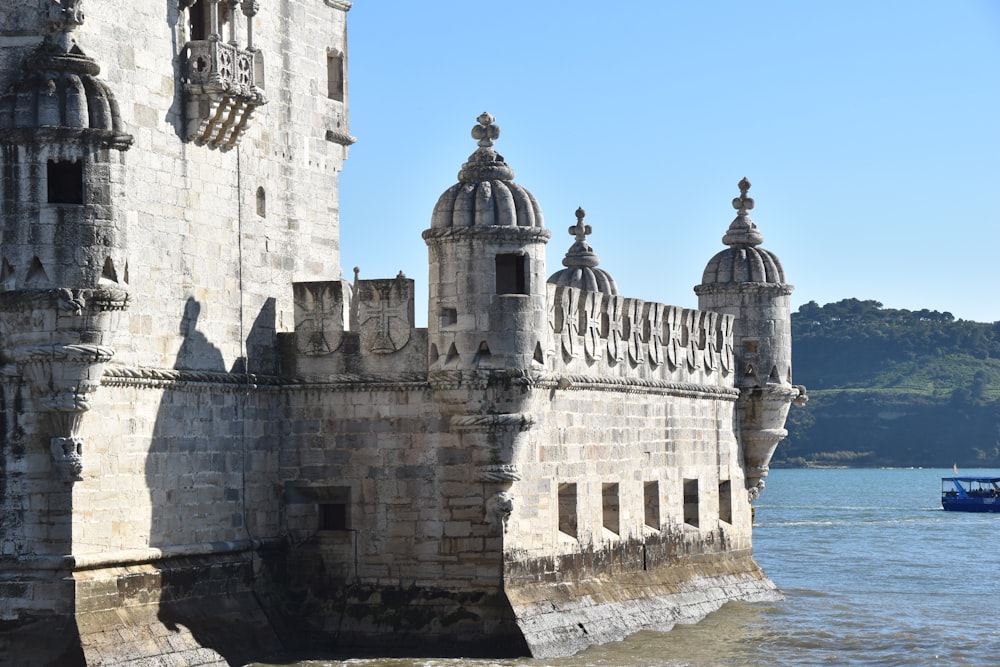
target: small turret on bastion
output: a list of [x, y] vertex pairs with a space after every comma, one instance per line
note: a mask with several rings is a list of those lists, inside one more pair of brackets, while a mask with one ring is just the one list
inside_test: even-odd
[[516, 368], [527, 369], [542, 358], [542, 336], [546, 327], [545, 246], [551, 234], [545, 227], [541, 208], [529, 190], [514, 182], [514, 172], [492, 145], [501, 133], [492, 116], [485, 112], [479, 116], [471, 134], [479, 146], [458, 172], [458, 182], [442, 193], [434, 209], [430, 228], [423, 233], [429, 252], [428, 355], [430, 371]]
[[699, 300], [699, 308], [734, 315], [732, 343], [736, 362], [735, 386], [741, 391], [738, 406], [739, 430], [751, 500], [756, 499], [764, 487], [770, 460], [779, 441], [788, 434], [783, 425], [792, 402], [805, 403], [805, 387], [792, 385], [791, 352], [791, 319], [790, 296], [794, 287], [786, 282], [784, 270], [776, 255], [760, 246], [763, 236], [748, 213], [754, 206], [754, 200], [748, 196], [751, 182], [744, 177], [738, 185], [741, 194], [732, 201], [737, 214], [721, 241], [729, 247], [714, 256], [705, 269], [701, 285], [694, 288]]

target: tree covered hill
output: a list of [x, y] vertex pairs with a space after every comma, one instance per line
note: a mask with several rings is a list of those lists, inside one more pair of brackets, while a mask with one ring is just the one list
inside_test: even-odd
[[989, 324], [955, 319], [949, 312], [884, 308], [878, 301], [850, 299], [822, 306], [810, 301], [792, 315], [794, 382], [807, 386], [810, 399], [806, 406], [790, 410], [788, 424], [789, 435], [779, 446], [772, 463], [776, 466], [816, 465], [879, 466], [1000, 467], [1000, 322]]

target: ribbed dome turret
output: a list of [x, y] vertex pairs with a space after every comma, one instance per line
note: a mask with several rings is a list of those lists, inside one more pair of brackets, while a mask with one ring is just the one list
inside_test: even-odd
[[514, 172], [505, 162], [503, 157], [492, 148], [494, 140], [499, 137], [500, 128], [493, 124], [495, 118], [485, 112], [477, 118], [478, 124], [472, 130], [472, 137], [478, 140], [478, 148], [463, 165], [458, 175], [459, 182], [443, 193], [436, 204], [432, 217], [431, 229], [503, 226], [540, 228], [544, 226], [542, 212], [535, 198], [527, 189], [513, 182]]
[[551, 275], [546, 282], [557, 285], [573, 287], [578, 289], [614, 295], [618, 294], [617, 286], [612, 276], [605, 270], [598, 268], [599, 259], [585, 238], [592, 232], [591, 226], [583, 223], [585, 212], [581, 207], [576, 210], [577, 224], [569, 228], [569, 233], [577, 239], [562, 260], [564, 268]]
[[722, 240], [729, 248], [718, 253], [709, 262], [703, 274], [702, 285], [726, 283], [764, 283], [785, 284], [785, 275], [779, 259], [769, 251], [758, 247], [763, 241], [763, 237], [748, 213], [754, 207], [754, 200], [746, 195], [752, 184], [745, 178], [739, 182], [740, 196], [733, 200], [733, 206], [737, 211], [737, 216], [731, 224]]
[[0, 135], [9, 140], [37, 140], [38, 132], [54, 134], [56, 138], [73, 139], [125, 149], [131, 144], [132, 137], [124, 132], [118, 105], [111, 90], [98, 76], [101, 67], [71, 42], [68, 51], [51, 42], [45, 42], [26, 62], [23, 74], [0, 100]]

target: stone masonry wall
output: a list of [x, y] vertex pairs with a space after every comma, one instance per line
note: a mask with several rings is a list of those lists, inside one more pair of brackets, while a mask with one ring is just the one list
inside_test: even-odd
[[[523, 481], [513, 483], [514, 508], [509, 521], [505, 549], [528, 557], [577, 552], [679, 531], [699, 538], [720, 531], [735, 549], [748, 549], [750, 542], [750, 513], [733, 426], [736, 391], [704, 387], [637, 387], [627, 390], [582, 384], [535, 394], [538, 424], [526, 434], [517, 450], [517, 464]], [[559, 485], [575, 484], [575, 536], [559, 529]], [[685, 480], [697, 480], [697, 527], [685, 520]], [[720, 511], [720, 484], [729, 483], [729, 502]]]
[[[291, 0], [278, 7], [264, 3], [254, 21], [254, 38], [263, 66], [263, 87], [269, 102], [255, 110], [240, 146], [227, 152], [185, 141], [181, 63], [176, 56], [189, 37], [177, 2], [144, 1], [125, 3], [88, 3], [86, 21], [74, 35], [82, 48], [102, 65], [101, 76], [116, 94], [126, 128], [136, 139], [126, 158], [126, 197], [116, 204], [126, 212], [131, 300], [128, 321], [114, 343], [120, 363], [174, 368], [189, 326], [194, 327], [218, 350], [217, 358], [196, 360], [194, 368], [229, 371], [249, 355], [256, 340], [269, 342], [276, 330], [292, 330], [290, 279], [335, 279], [340, 276], [337, 175], [346, 156], [348, 129], [346, 103], [327, 96], [327, 49], [344, 52], [345, 12], [322, 0]], [[250, 359], [263, 365], [257, 371], [273, 371], [270, 360]], [[199, 306], [196, 322], [191, 321], [192, 302]]]
[[88, 414], [81, 432], [85, 443], [83, 479], [74, 485], [74, 522], [73, 553], [78, 556], [135, 551], [134, 558], [151, 549], [169, 553], [197, 551], [214, 542], [272, 538], [278, 534], [278, 511], [274, 477], [276, 472], [282, 422], [274, 418], [275, 394], [233, 381], [240, 377], [178, 375], [181, 379], [171, 380], [165, 374], [148, 372], [137, 378], [125, 368], [113, 366], [105, 377], [98, 404]]
[[[285, 409], [296, 412], [295, 422], [303, 426], [297, 444], [281, 451], [279, 479], [283, 480], [283, 531], [292, 546], [286, 562], [273, 570], [276, 604], [286, 615], [299, 617], [301, 641], [328, 642], [335, 636], [347, 643], [384, 634], [382, 641], [408, 643], [453, 640], [467, 642], [485, 632], [484, 617], [494, 616], [493, 625], [511, 621], [510, 613], [496, 615], [505, 605], [499, 593], [502, 544], [498, 526], [486, 520], [484, 488], [475, 480], [471, 454], [458, 436], [447, 432], [449, 423], [424, 381], [383, 386], [373, 383], [369, 389], [359, 383], [306, 387], [292, 392]], [[332, 507], [343, 507], [342, 524], [323, 515]], [[463, 624], [473, 629], [455, 630]]]

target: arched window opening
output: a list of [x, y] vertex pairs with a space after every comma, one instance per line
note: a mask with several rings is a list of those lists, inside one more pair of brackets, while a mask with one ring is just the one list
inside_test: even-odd
[[256, 211], [258, 216], [263, 218], [266, 217], [266, 193], [263, 187], [258, 187], [256, 193]]

